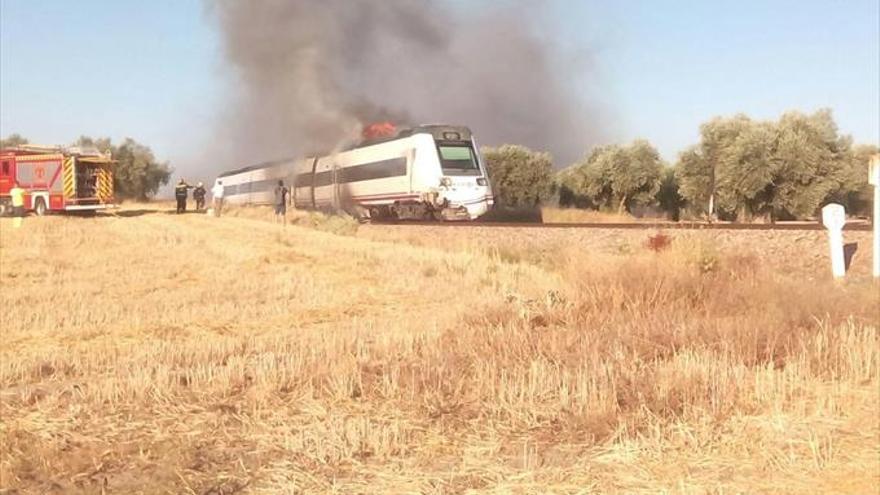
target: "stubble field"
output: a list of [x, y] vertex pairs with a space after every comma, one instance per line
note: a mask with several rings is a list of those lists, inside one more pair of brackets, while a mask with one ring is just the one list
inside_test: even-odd
[[221, 219], [192, 214], [177, 216], [142, 207], [119, 217], [26, 219], [20, 229], [0, 219], [0, 298], [2, 333], [0, 356], [0, 491], [16, 493], [871, 493], [880, 482], [880, 370], [878, 286], [869, 279], [868, 234], [853, 234], [860, 247], [847, 282], [829, 282], [822, 233], [666, 232], [672, 243], [657, 252], [645, 246], [654, 231], [532, 231], [370, 226], [299, 214], [297, 226], [274, 226], [266, 209], [241, 210]]

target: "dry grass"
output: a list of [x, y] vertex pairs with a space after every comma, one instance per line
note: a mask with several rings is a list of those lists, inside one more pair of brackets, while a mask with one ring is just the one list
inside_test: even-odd
[[[289, 225], [301, 226], [325, 232], [346, 236], [354, 235], [358, 231], [359, 223], [355, 217], [342, 214], [334, 215], [317, 212], [290, 209], [287, 214], [287, 221]], [[273, 208], [268, 206], [230, 206], [224, 209], [223, 216], [275, 222], [281, 222], [275, 217]]]
[[28, 219], [19, 230], [0, 222], [3, 346], [0, 355], [0, 487], [25, 493], [267, 493], [869, 493], [880, 483], [878, 411], [880, 384], [876, 287], [866, 282], [805, 284], [762, 265], [751, 253], [727, 254], [705, 239], [618, 254], [589, 254], [562, 246], [455, 250], [370, 240], [266, 222], [263, 213], [250, 211], [222, 218], [152, 214], [130, 218]]

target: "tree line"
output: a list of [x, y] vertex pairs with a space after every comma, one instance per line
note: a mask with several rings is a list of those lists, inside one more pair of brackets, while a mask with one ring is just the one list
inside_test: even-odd
[[[110, 138], [93, 138], [86, 136], [81, 136], [73, 145], [86, 149], [95, 149], [103, 154], [109, 152], [116, 162], [114, 177], [114, 186], [116, 196], [123, 199], [147, 200], [156, 194], [161, 186], [167, 184], [173, 171], [168, 162], [159, 162], [149, 147], [129, 138], [118, 144], [114, 144]], [[4, 139], [0, 139], [0, 149], [29, 144], [28, 140], [17, 134], [13, 134]]]
[[[645, 140], [638, 140], [626, 145], [612, 144], [595, 148], [578, 162], [556, 173], [551, 154], [532, 150], [520, 145], [506, 145], [482, 150], [497, 201], [502, 207], [527, 208], [548, 204], [623, 213], [648, 208], [661, 212], [676, 220], [682, 216], [742, 221], [810, 218], [827, 202], [842, 203], [851, 214], [868, 214], [871, 190], [867, 183], [867, 166], [872, 155], [879, 151], [876, 145], [856, 145], [850, 136], [840, 134], [830, 110], [821, 110], [811, 114], [794, 111], [785, 113], [774, 121], [759, 121], [742, 114], [715, 118], [701, 125], [699, 142], [680, 153], [675, 164], [664, 163], [655, 147]], [[117, 163], [114, 179], [118, 197], [142, 200], [150, 198], [169, 181], [172, 171], [168, 163], [157, 160], [150, 148], [129, 138], [116, 145], [109, 139], [83, 136], [74, 145], [111, 153]], [[0, 148], [28, 144], [27, 139], [15, 134], [0, 140]]]
[[655, 147], [645, 140], [637, 140], [627, 145], [598, 146], [582, 160], [555, 174], [551, 155], [516, 145], [482, 149], [499, 205], [518, 208], [547, 204], [626, 213], [640, 207], [661, 211], [676, 220], [681, 216], [741, 221], [810, 218], [827, 202], [842, 203], [852, 214], [866, 214], [870, 206], [870, 191], [867, 181], [868, 161], [879, 150], [873, 145], [856, 145], [850, 136], [840, 134], [829, 109], [813, 113], [787, 112], [774, 121], [758, 121], [741, 114], [713, 119], [701, 125], [699, 142], [680, 153], [675, 164], [664, 163]]

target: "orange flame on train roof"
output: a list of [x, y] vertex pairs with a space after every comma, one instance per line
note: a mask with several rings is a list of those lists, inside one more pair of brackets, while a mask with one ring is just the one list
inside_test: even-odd
[[369, 140], [387, 137], [392, 137], [396, 134], [397, 128], [392, 122], [385, 122], [373, 123], [363, 127], [362, 134], [364, 140]]

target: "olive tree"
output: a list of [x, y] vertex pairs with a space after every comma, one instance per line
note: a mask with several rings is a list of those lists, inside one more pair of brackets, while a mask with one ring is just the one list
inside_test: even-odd
[[11, 148], [23, 145], [28, 143], [27, 139], [18, 134], [11, 134], [6, 138], [0, 139], [0, 149]]
[[598, 147], [582, 162], [575, 165], [566, 178], [566, 184], [577, 195], [586, 196], [593, 205], [605, 209], [616, 209], [620, 214], [637, 205], [647, 205], [654, 202], [662, 181], [663, 164], [656, 149], [645, 140], [637, 140], [627, 146], [613, 145]]
[[149, 147], [127, 137], [120, 145], [114, 145], [109, 138], [94, 139], [83, 135], [77, 142], [76, 145], [83, 147], [93, 147], [102, 152], [110, 152], [116, 163], [114, 174], [114, 186], [117, 197], [145, 200], [155, 195], [160, 187], [168, 183], [172, 170], [167, 162], [159, 162]]
[[553, 180], [553, 165], [551, 156], [547, 153], [534, 151], [519, 145], [504, 145], [497, 148], [483, 148], [481, 152], [488, 169], [489, 175], [496, 200], [500, 205], [510, 207], [534, 207], [549, 196]]
[[682, 197], [695, 209], [712, 215], [716, 213], [746, 221], [755, 215], [800, 218], [812, 216], [825, 203], [832, 199], [848, 197], [864, 183], [865, 167], [858, 164], [866, 158], [857, 158], [853, 150], [851, 137], [840, 135], [829, 109], [810, 114], [787, 112], [776, 121], [754, 121], [742, 115], [726, 118], [717, 118], [701, 126], [701, 142], [680, 154], [676, 169]]
[[716, 215], [716, 198], [718, 173], [721, 162], [743, 130], [751, 125], [751, 119], [744, 115], [739, 114], [731, 118], [716, 118], [700, 126], [701, 140], [699, 144], [691, 147], [680, 154], [676, 169], [676, 175], [680, 184], [680, 194], [695, 210], [707, 214], [711, 217]]

